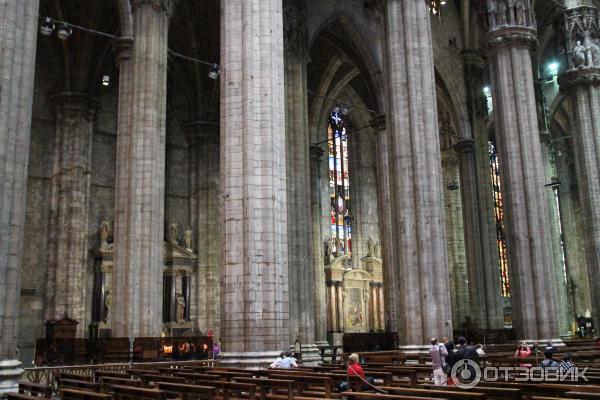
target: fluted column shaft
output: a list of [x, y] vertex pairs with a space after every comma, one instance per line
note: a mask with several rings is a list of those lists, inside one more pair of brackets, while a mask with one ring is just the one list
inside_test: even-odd
[[[570, 96], [573, 114], [573, 146], [579, 195], [584, 216], [583, 220], [584, 242], [586, 253], [593, 317], [595, 326], [600, 325], [600, 210], [598, 206], [600, 202], [600, 57], [598, 48], [593, 50], [593, 43], [589, 42], [589, 37], [582, 41], [580, 38], [591, 31], [599, 35], [600, 11], [595, 7], [573, 7], [564, 11], [566, 25], [568, 54], [572, 56], [568, 70], [559, 80], [561, 90]], [[581, 51], [585, 51], [584, 59], [576, 62], [577, 58]], [[578, 41], [586, 50], [576, 51]]]
[[21, 268], [27, 187], [27, 176], [31, 127], [32, 107], [39, 2], [35, 0], [27, 1], [4, 1], [0, 2], [0, 85], [2, 92], [0, 99], [0, 361], [14, 359], [16, 355], [17, 321], [19, 311]]
[[530, 48], [536, 41], [533, 11], [529, 8], [530, 13], [519, 17], [520, 24], [508, 24], [501, 20], [494, 22], [490, 13], [490, 31], [487, 35], [485, 46], [489, 59], [496, 126], [496, 135], [503, 182], [502, 193], [506, 218], [507, 242], [510, 269], [513, 322], [519, 338], [533, 340], [559, 338], [550, 237], [550, 225], [548, 207], [544, 191], [544, 165], [539, 134]]
[[221, 330], [225, 350], [229, 352], [258, 352], [279, 350], [289, 345], [288, 235], [287, 226], [285, 116], [282, 8], [281, 0], [222, 0], [221, 5], [221, 60], [223, 73], [221, 77], [221, 185], [223, 194], [221, 244], [222, 263]]
[[86, 331], [86, 302], [81, 300], [86, 298], [88, 258], [88, 240], [87, 235], [89, 219], [89, 203], [91, 180], [91, 165], [94, 119], [97, 104], [96, 100], [84, 94], [67, 92], [52, 97], [56, 112], [56, 133], [54, 149], [54, 164], [52, 178], [52, 189], [50, 213], [50, 226], [47, 287], [46, 294], [46, 319], [56, 319], [65, 314], [79, 322], [77, 329], [78, 336], [84, 336]]
[[146, 1], [133, 1], [134, 27], [134, 40], [131, 59], [121, 61], [121, 70], [126, 81], [120, 86], [115, 205], [114, 259], [113, 286], [115, 291], [113, 299], [114, 321], [113, 335], [118, 336], [157, 336], [161, 333], [162, 314], [161, 293], [163, 265], [165, 167], [166, 97], [168, 16], [167, 3], [158, 0]]
[[195, 292], [197, 308], [196, 326], [201, 332], [206, 333], [210, 330], [220, 337], [220, 278], [220, 249], [219, 244], [220, 238], [219, 197], [219, 128], [218, 123], [206, 121], [197, 121], [186, 126], [186, 135], [190, 144], [191, 192], [193, 222], [193, 228], [196, 232], [194, 249], [198, 256], [198, 261]]
[[325, 344], [327, 340], [327, 322], [328, 318], [327, 313], [328, 296], [325, 277], [324, 252], [324, 245], [321, 240], [322, 236], [321, 199], [321, 179], [320, 170], [324, 152], [319, 146], [311, 146], [310, 151], [310, 183], [311, 205], [311, 217], [310, 224], [312, 228], [312, 267], [314, 271], [313, 279], [314, 287], [314, 318], [315, 342], [318, 344]]
[[[431, 335], [452, 335], [450, 303], [448, 299], [449, 284], [443, 213], [442, 178], [430, 20], [429, 12], [425, 1], [413, 1], [388, 0], [385, 4], [385, 51], [388, 94], [388, 135], [390, 175], [390, 193], [395, 264], [386, 268], [386, 282], [394, 288], [387, 293], [398, 297], [390, 303], [396, 307], [396, 323], [402, 344], [419, 345], [425, 343]], [[395, 274], [388, 273], [395, 268]]]
[[[453, 326], [460, 327], [465, 323], [470, 309], [470, 298], [469, 287], [471, 283], [468, 278], [463, 217], [463, 205], [461, 199], [461, 192], [458, 190], [448, 190], [444, 192], [445, 214], [445, 224], [447, 231], [447, 240], [448, 258], [450, 278], [450, 287], [453, 322]], [[442, 169], [444, 177], [443, 184], [448, 184], [453, 183], [461, 185], [458, 157], [452, 149], [448, 149], [442, 152]]]

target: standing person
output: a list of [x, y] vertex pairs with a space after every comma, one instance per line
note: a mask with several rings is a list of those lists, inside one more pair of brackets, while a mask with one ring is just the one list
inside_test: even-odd
[[438, 343], [437, 338], [431, 338], [431, 347], [429, 350], [429, 354], [432, 362], [432, 366], [434, 381], [435, 386], [442, 386], [446, 385], [447, 378], [446, 373], [444, 373], [443, 367], [445, 360], [448, 355], [448, 351], [444, 345]]
[[218, 358], [219, 355], [221, 351], [220, 344], [218, 341], [215, 341], [213, 344], [213, 357], [214, 359]]

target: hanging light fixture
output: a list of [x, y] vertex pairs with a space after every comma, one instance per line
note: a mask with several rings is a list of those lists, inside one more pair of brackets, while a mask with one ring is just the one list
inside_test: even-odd
[[104, 75], [102, 79], [102, 85], [105, 86], [109, 86], [110, 84], [110, 79], [109, 75]]
[[68, 24], [64, 23], [59, 26], [59, 27], [57, 31], [57, 35], [59, 39], [63, 40], [67, 40], [72, 34], [72, 29]]
[[208, 75], [210, 79], [217, 80], [220, 74], [220, 68], [218, 64], [211, 64], [210, 66], [210, 70]]
[[55, 25], [52, 19], [48, 17], [47, 17], [41, 22], [40, 27], [40, 33], [45, 36], [51, 36], [55, 28]]

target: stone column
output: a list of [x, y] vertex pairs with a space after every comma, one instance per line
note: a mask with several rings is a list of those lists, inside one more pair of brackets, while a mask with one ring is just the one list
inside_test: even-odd
[[600, 16], [599, 10], [595, 7], [581, 6], [565, 10], [564, 14], [569, 60], [569, 69], [559, 78], [560, 89], [570, 96], [573, 114], [573, 134], [574, 154], [580, 200], [583, 211], [584, 238], [587, 260], [593, 316], [595, 326], [600, 326], [600, 210], [598, 206], [600, 201], [600, 49], [598, 44]]
[[2, 91], [0, 98], [0, 311], [0, 382], [0, 394], [16, 389], [16, 383], [23, 371], [20, 367], [20, 362], [16, 360], [17, 340], [17, 321], [19, 313], [21, 269], [27, 187], [28, 165], [36, 48], [38, 12], [39, 4], [37, 0], [29, 1], [1, 1], [0, 6], [0, 84]]
[[392, 217], [392, 234], [395, 262], [386, 268], [386, 282], [392, 287], [387, 293], [397, 297], [389, 304], [396, 309], [396, 323], [402, 345], [424, 345], [431, 336], [451, 336], [452, 331], [450, 303], [448, 299], [449, 287], [443, 208], [441, 163], [430, 20], [427, 4], [423, 1], [386, 0], [384, 4], [385, 34], [385, 53], [388, 94], [388, 136], [390, 176], [390, 198]]
[[197, 121], [186, 125], [186, 134], [190, 147], [190, 163], [192, 212], [195, 232], [194, 249], [198, 256], [195, 294], [197, 307], [197, 313], [195, 325], [201, 332], [206, 333], [210, 330], [220, 337], [220, 271], [220, 252], [219, 245], [220, 239], [219, 198], [219, 123], [208, 121]]
[[393, 332], [397, 331], [397, 319], [396, 290], [395, 285], [391, 283], [396, 281], [396, 272], [394, 254], [392, 222], [390, 183], [390, 171], [388, 137], [386, 129], [386, 121], [385, 114], [378, 114], [373, 119], [372, 123], [374, 131], [377, 136], [377, 157], [376, 164], [377, 172], [377, 184], [380, 239], [381, 243], [381, 257], [383, 261], [383, 271], [386, 278], [384, 281], [385, 302], [387, 310], [385, 314], [384, 329]]
[[47, 288], [46, 293], [46, 319], [56, 319], [66, 315], [78, 321], [77, 334], [80, 338], [85, 336], [87, 326], [86, 315], [86, 297], [88, 262], [88, 244], [89, 202], [91, 179], [91, 164], [94, 118], [98, 104], [96, 100], [85, 94], [67, 92], [53, 96], [51, 100], [56, 112], [56, 133], [54, 148], [54, 164], [52, 178], [52, 193], [51, 198]]
[[310, 223], [312, 227], [312, 232], [311, 236], [312, 240], [312, 267], [314, 271], [314, 303], [315, 343], [319, 346], [327, 346], [327, 299], [324, 257], [324, 245], [322, 241], [321, 202], [321, 179], [320, 170], [324, 152], [319, 146], [310, 146], [310, 183], [311, 205], [311, 218]]
[[266, 363], [289, 345], [289, 295], [286, 180], [285, 108], [282, 10], [281, 0], [222, 0], [221, 5], [221, 158], [222, 217], [221, 246], [222, 261], [221, 330], [224, 348], [232, 362], [251, 365]]
[[[459, 328], [466, 323], [470, 308], [470, 297], [469, 288], [471, 283], [468, 277], [465, 244], [465, 232], [463, 221], [463, 205], [461, 199], [461, 184], [458, 157], [451, 148], [442, 151], [442, 166], [444, 187], [452, 183], [458, 185], [454, 190], [448, 190], [444, 191], [445, 215], [445, 224], [447, 231], [447, 244], [450, 284], [453, 326]], [[483, 276], [475, 278], [481, 280]]]
[[133, 4], [134, 26], [134, 41], [130, 60], [126, 41], [118, 42], [120, 68], [122, 79], [119, 89], [119, 104], [115, 206], [113, 297], [113, 335], [129, 337], [140, 336], [157, 336], [161, 333], [162, 313], [162, 290], [164, 222], [166, 102], [167, 55], [169, 2], [157, 0], [135, 0]]
[[286, 127], [285, 132], [287, 160], [287, 226], [288, 240], [290, 307], [289, 311], [290, 335], [289, 341], [293, 344], [297, 337], [302, 345], [302, 360], [304, 364], [320, 360], [318, 350], [315, 346], [315, 274], [312, 255], [312, 225], [306, 221], [307, 216], [311, 215], [310, 149], [308, 113], [307, 72], [306, 66], [308, 57], [306, 23], [306, 12], [303, 0], [285, 0], [284, 5], [285, 81]]
[[[513, 324], [520, 339], [537, 340], [559, 338], [550, 237], [550, 220], [545, 196], [543, 162], [535, 100], [534, 82], [531, 61], [530, 48], [537, 43], [535, 21], [532, 5], [527, 0], [524, 7], [516, 10], [516, 17], [507, 22], [504, 1], [492, 0], [488, 12], [489, 28], [483, 45], [489, 58], [496, 126], [496, 136], [503, 180], [502, 192], [506, 216], [507, 242], [510, 266]], [[509, 13], [514, 16], [512, 8]]]
[[459, 160], [464, 226], [470, 301], [469, 307], [473, 325], [480, 329], [500, 329], [504, 328], [500, 269], [498, 265], [498, 249], [496, 243], [496, 231], [493, 206], [493, 190], [491, 182], [487, 126], [485, 119], [487, 115], [487, 101], [483, 92], [484, 61], [477, 51], [465, 51], [463, 57], [468, 83], [467, 87], [468, 107], [473, 138], [462, 139], [454, 145]]

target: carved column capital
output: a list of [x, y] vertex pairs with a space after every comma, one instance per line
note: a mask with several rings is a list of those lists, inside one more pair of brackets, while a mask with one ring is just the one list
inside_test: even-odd
[[306, 8], [303, 0], [283, 0], [284, 41], [285, 51], [288, 56], [295, 56], [307, 61], [309, 56], [308, 43], [308, 36], [307, 25]]
[[561, 75], [558, 80], [561, 92], [565, 93], [578, 86], [587, 86], [600, 84], [600, 67], [585, 67], [583, 68], [573, 69]]
[[496, 52], [499, 47], [527, 47], [533, 51], [538, 46], [537, 33], [536, 29], [532, 28], [524, 27], [511, 26], [489, 32], [484, 38], [482, 45], [482, 51], [488, 56]]
[[569, 70], [590, 67], [600, 67], [600, 13], [598, 8], [590, 6], [581, 6], [567, 9], [563, 11], [564, 20], [563, 31], [566, 41], [566, 50]]
[[176, 0], [132, 0], [132, 9], [134, 10], [144, 5], [150, 5], [156, 11], [162, 11], [166, 12], [170, 14], [174, 6], [175, 6]]
[[375, 129], [376, 133], [382, 132], [386, 130], [386, 117], [385, 113], [379, 113], [374, 116], [371, 121], [371, 126]]
[[309, 151], [311, 160], [316, 161], [320, 161], [322, 158], [324, 154], [324, 150], [320, 147], [316, 145], [311, 145]]
[[475, 144], [474, 139], [468, 138], [466, 139], [461, 139], [455, 142], [453, 146], [453, 149], [459, 154], [464, 154], [473, 153], [475, 148]]
[[187, 139], [190, 144], [199, 143], [219, 143], [220, 138], [219, 136], [220, 132], [219, 130], [220, 128], [218, 123], [213, 121], [203, 121], [199, 120], [186, 124], [184, 128], [184, 132]]
[[89, 121], [93, 120], [99, 105], [98, 99], [83, 93], [75, 92], [62, 92], [58, 94], [50, 96], [51, 102], [56, 113], [60, 113], [63, 115], [80, 116]]
[[112, 51], [115, 56], [116, 60], [116, 64], [119, 65], [121, 61], [131, 59], [133, 52], [133, 42], [134, 42], [133, 38], [127, 38], [123, 37], [115, 40], [112, 45]]

